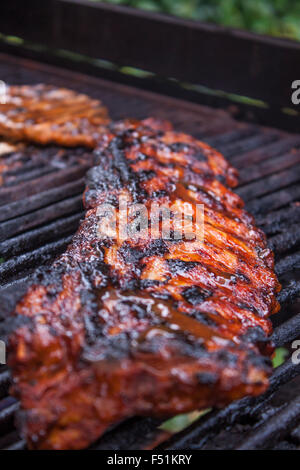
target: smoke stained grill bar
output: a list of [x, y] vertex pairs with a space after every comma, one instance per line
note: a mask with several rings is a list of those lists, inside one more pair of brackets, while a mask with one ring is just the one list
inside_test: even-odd
[[232, 163], [238, 168], [242, 167], [245, 162], [251, 162], [251, 164], [259, 163], [264, 159], [270, 159], [276, 157], [281, 154], [285, 153], [291, 149], [299, 147], [300, 143], [300, 138], [296, 136], [287, 136], [283, 134], [282, 137], [278, 136], [278, 140], [272, 143], [265, 146], [264, 145], [259, 148], [244, 155], [235, 155], [232, 159]]
[[291, 431], [295, 425], [299, 422], [300, 416], [300, 397], [298, 397], [279, 411], [266, 422], [259, 427], [247, 438], [245, 440], [242, 444], [237, 447], [237, 450], [244, 450], [259, 449], [267, 446], [277, 441], [289, 431]]
[[16, 187], [0, 188], [0, 202], [1, 206], [5, 204], [11, 203], [22, 198], [37, 194], [51, 188], [55, 188], [59, 185], [72, 181], [76, 178], [81, 178], [86, 172], [89, 166], [85, 165], [80, 166], [60, 171], [61, 172], [53, 172], [50, 176], [46, 175], [42, 177], [29, 182], [23, 183]]
[[237, 190], [237, 193], [242, 197], [244, 201], [248, 201], [252, 199], [256, 199], [258, 197], [290, 185], [299, 181], [300, 179], [300, 166], [295, 165], [293, 173], [289, 170], [285, 170], [266, 177], [253, 182], [242, 187]]
[[290, 271], [298, 266], [299, 269], [300, 263], [300, 252], [297, 252], [297, 253], [287, 256], [279, 261], [276, 265], [276, 271], [279, 276], [285, 272]]
[[[79, 223], [79, 221], [83, 214], [83, 212], [78, 212], [73, 215], [64, 217], [58, 221], [56, 220], [48, 225], [45, 225], [41, 228], [34, 229], [30, 231], [4, 241], [5, 242], [0, 243], [0, 253], [4, 259], [21, 254], [25, 251], [27, 251], [38, 245], [70, 233], [74, 233]], [[79, 203], [77, 209], [81, 207]]]
[[[59, 59], [0, 42], [0, 79], [12, 84], [48, 83], [72, 88], [102, 100], [109, 109], [113, 118], [154, 116], [171, 121], [176, 128], [202, 139], [217, 148], [239, 169], [241, 177], [237, 191], [245, 201], [247, 209], [256, 215], [257, 223], [268, 235], [276, 256], [276, 270], [284, 287], [278, 297], [282, 305], [282, 313], [275, 317], [278, 325], [272, 337], [277, 347], [287, 345], [300, 336], [300, 320], [297, 299], [300, 293], [300, 245], [299, 234], [300, 210], [300, 136], [289, 133], [285, 129], [298, 131], [298, 124], [292, 124], [292, 117], [279, 118], [277, 111], [257, 110], [244, 106], [238, 116], [256, 122], [251, 124], [235, 120], [227, 109], [213, 109], [191, 101], [195, 97], [177, 89], [168, 97], [170, 86], [148, 81], [143, 82], [111, 72], [96, 71], [91, 65], [76, 64], [63, 60], [63, 69], [42, 63], [62, 64]], [[80, 149], [70, 151], [64, 164], [54, 157], [58, 149], [47, 150], [41, 148], [33, 150], [34, 158], [19, 149], [5, 158], [7, 162], [21, 162], [19, 166], [3, 174], [3, 181], [0, 187], [0, 257], [5, 259], [0, 265], [0, 332], [7, 332], [9, 313], [15, 302], [26, 289], [32, 270], [42, 264], [49, 263], [69, 243], [82, 215], [81, 194], [84, 187], [84, 175], [94, 159], [90, 152]], [[271, 400], [278, 400], [283, 388], [292, 381], [299, 380], [299, 369], [289, 359], [274, 371], [268, 393], [258, 398], [245, 398], [221, 410], [213, 410], [173, 437], [157, 428], [162, 421], [146, 418], [131, 418], [107, 432], [92, 448], [103, 449], [165, 448], [182, 449], [220, 447], [220, 435], [227, 427], [234, 437], [237, 428], [239, 438], [225, 439], [223, 445], [229, 448], [245, 448], [258, 447], [252, 433], [254, 425], [263, 439], [263, 446], [270, 446], [277, 429], [281, 441], [292, 449], [300, 445], [295, 421], [299, 404], [299, 393], [292, 396], [285, 408], [282, 403], [276, 408]], [[291, 61], [298, 47], [280, 40], [256, 41], [246, 33], [234, 34], [230, 38], [213, 27], [203, 31], [194, 31], [190, 23], [171, 19], [163, 21], [160, 16], [158, 37], [164, 34], [162, 25], [166, 26], [172, 38], [183, 25], [199, 41], [200, 36], [206, 37], [215, 44], [226, 37], [239, 68], [244, 64], [253, 65], [253, 61], [265, 59], [271, 70], [277, 70], [274, 57], [269, 57], [270, 47], [276, 56], [276, 44], [282, 58], [283, 50]], [[17, 449], [25, 448], [14, 427], [13, 420], [18, 404], [8, 396], [9, 371], [1, 366], [0, 371], [0, 448]], [[8, 16], [15, 1], [5, 4], [0, 21], [0, 31], [49, 44], [54, 38], [40, 30], [33, 39], [32, 17], [28, 20], [27, 11], [19, 10], [18, 15], [24, 13], [24, 21], [19, 23], [14, 19], [9, 26]], [[141, 18], [151, 36], [151, 20], [155, 21], [156, 16], [126, 10], [126, 18], [122, 9], [89, 4], [86, 11], [101, 12], [116, 32], [115, 15], [127, 23]], [[75, 21], [71, 29], [77, 25], [78, 13], [88, 4], [84, 1], [48, 0], [48, 7], [45, 2], [31, 1], [32, 7], [43, 13], [43, 18], [47, 18], [56, 4], [60, 7], [57, 17], [63, 18], [68, 10]], [[251, 93], [269, 100], [270, 96], [256, 76], [251, 82]], [[109, 47], [110, 53], [118, 50], [117, 44], [124, 40], [119, 30]], [[165, 65], [175, 73], [184, 68], [180, 60], [180, 49], [175, 63]], [[224, 85], [228, 89], [234, 87], [229, 82], [231, 71], [227, 64]], [[150, 66], [158, 67], [162, 56], [157, 53], [158, 58], [148, 57]], [[87, 48], [87, 35], [82, 35], [83, 45], [76, 43], [74, 47]], [[210, 62], [205, 80], [216, 74]], [[274, 124], [284, 130], [263, 127], [260, 122]], [[278, 96], [278, 102], [287, 104], [287, 96]], [[128, 65], [136, 65], [137, 56], [128, 61]], [[284, 419], [289, 428], [283, 429], [279, 420]], [[122, 28], [125, 43], [129, 32]], [[133, 46], [131, 54], [141, 54]], [[237, 92], [248, 86], [244, 81]], [[225, 47], [225, 56], [232, 53]], [[256, 60], [252, 52], [259, 51]], [[241, 77], [234, 76], [235, 83]], [[246, 49], [240, 45], [244, 40]], [[61, 31], [60, 44], [64, 36]]]
[[21, 272], [21, 270], [32, 271], [32, 269], [51, 260], [62, 251], [69, 244], [72, 239], [72, 236], [62, 238], [57, 241], [49, 243], [48, 244], [29, 253], [25, 253], [18, 257], [16, 261], [14, 259], [3, 262], [0, 266], [0, 275], [2, 280], [6, 281], [11, 280]]
[[82, 193], [84, 186], [84, 179], [80, 178], [75, 180], [76, 181], [63, 184], [59, 185], [59, 187], [35, 194], [24, 199], [7, 204], [5, 206], [1, 206], [0, 222], [11, 219], [20, 215], [23, 215], [36, 209], [47, 206], [51, 203], [53, 203], [72, 195]]

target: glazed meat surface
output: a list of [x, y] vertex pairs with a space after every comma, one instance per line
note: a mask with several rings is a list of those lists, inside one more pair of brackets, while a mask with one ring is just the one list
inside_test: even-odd
[[[228, 188], [237, 184], [236, 172], [219, 153], [188, 135], [157, 129], [149, 122], [122, 122], [113, 127], [105, 148], [98, 152], [99, 164], [89, 171], [84, 199], [86, 215], [69, 247], [51, 266], [36, 273], [34, 282], [16, 308], [16, 314], [27, 317], [26, 322], [15, 330], [10, 339], [10, 365], [13, 371], [13, 391], [21, 400], [20, 426], [30, 448], [47, 449], [81, 449], [95, 441], [109, 426], [132, 415], [149, 415], [165, 417], [206, 407], [221, 406], [246, 395], [257, 395], [267, 389], [272, 349], [269, 343], [271, 324], [267, 317], [279, 309], [275, 295], [280, 287], [273, 270], [273, 256], [267, 246], [264, 234], [255, 227], [253, 219], [243, 208], [243, 201]], [[126, 197], [130, 206], [142, 203], [148, 210], [154, 202], [164, 207], [172, 207], [170, 237], [164, 237], [162, 218], [158, 217], [159, 237], [134, 235], [124, 239], [114, 238], [108, 229], [103, 236], [103, 214], [99, 209], [104, 203], [116, 208], [118, 223], [120, 219], [119, 196]], [[185, 237], [177, 240], [178, 216], [185, 202], [195, 211], [196, 204], [204, 204], [204, 239]], [[149, 214], [148, 229], [153, 220]]]
[[107, 111], [100, 101], [94, 100], [83, 94], [79, 94], [71, 90], [40, 84], [33, 86], [8, 86], [4, 103], [0, 103], [0, 135], [15, 140], [22, 140], [42, 144], [54, 143], [67, 146], [83, 146], [94, 147], [102, 134], [106, 132], [106, 127], [109, 122]]

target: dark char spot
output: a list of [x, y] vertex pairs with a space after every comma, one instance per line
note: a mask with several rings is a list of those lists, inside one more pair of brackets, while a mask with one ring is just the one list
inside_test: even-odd
[[185, 288], [183, 292], [182, 293], [183, 298], [188, 302], [193, 305], [196, 305], [201, 303], [205, 301], [204, 300], [212, 295], [212, 291], [206, 290], [196, 286], [192, 286], [192, 287]]

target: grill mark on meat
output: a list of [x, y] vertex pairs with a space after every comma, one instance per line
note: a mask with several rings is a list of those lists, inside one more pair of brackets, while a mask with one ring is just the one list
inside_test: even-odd
[[183, 298], [188, 302], [193, 305], [196, 305], [203, 302], [204, 300], [212, 295], [212, 291], [204, 290], [206, 289], [201, 289], [196, 286], [192, 286], [194, 287], [189, 287], [184, 289], [182, 293]]
[[[95, 440], [112, 424], [132, 415], [140, 414], [166, 416], [211, 406], [222, 406], [237, 398], [261, 393], [267, 388], [272, 348], [268, 338], [271, 332], [271, 324], [267, 317], [279, 309], [275, 296], [280, 287], [273, 270], [273, 255], [267, 248], [265, 237], [255, 226], [252, 218], [242, 209], [242, 200], [228, 188], [236, 184], [236, 173], [218, 152], [188, 136], [170, 131], [165, 124], [161, 130], [154, 121], [139, 122], [125, 121], [111, 127], [105, 145], [101, 142], [98, 154], [98, 165], [89, 171], [84, 199], [86, 215], [69, 247], [50, 267], [37, 273], [31, 287], [16, 307], [16, 314], [30, 318], [30, 323], [16, 328], [10, 339], [9, 361], [13, 371], [14, 393], [21, 398], [22, 430], [31, 448], [49, 449], [77, 449], [86, 447]], [[206, 194], [216, 195], [210, 199], [223, 201], [217, 210], [205, 206], [204, 223], [205, 241], [136, 239], [121, 241], [97, 238], [97, 207], [103, 202], [116, 201], [120, 195], [126, 192], [131, 202], [144, 202], [148, 209], [153, 199], [181, 207], [182, 203], [201, 200], [204, 191], [196, 186], [187, 191], [184, 180], [191, 173], [198, 174]], [[205, 157], [198, 160], [199, 153]]]

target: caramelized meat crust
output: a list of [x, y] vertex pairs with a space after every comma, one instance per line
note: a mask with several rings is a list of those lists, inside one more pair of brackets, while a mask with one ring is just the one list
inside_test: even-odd
[[[86, 215], [69, 247], [49, 268], [40, 270], [35, 276], [34, 282], [16, 308], [16, 313], [28, 320], [11, 335], [9, 361], [13, 371], [13, 391], [21, 400], [20, 425], [31, 449], [81, 449], [95, 441], [110, 425], [133, 415], [152, 415], [164, 417], [210, 406], [221, 406], [246, 395], [256, 395], [266, 390], [271, 369], [270, 321], [267, 317], [279, 309], [275, 296], [280, 287], [273, 270], [273, 256], [267, 246], [264, 234], [255, 227], [253, 219], [243, 208], [243, 201], [229, 188], [237, 183], [236, 172], [217, 151], [187, 135], [159, 129], [150, 121], [140, 123], [127, 121], [114, 126], [107, 138], [106, 147], [99, 150], [98, 165], [89, 170], [84, 198]], [[119, 195], [128, 197], [129, 205], [142, 204], [149, 208], [154, 201], [164, 206], [172, 205], [173, 216], [185, 203], [204, 204], [204, 239], [176, 239], [177, 217], [171, 218], [170, 237], [132, 236], [123, 241], [108, 235], [99, 237], [100, 221], [99, 208], [102, 203], [113, 205], [120, 217], [118, 202]], [[158, 230], [162, 236], [162, 223]]]
[[0, 104], [0, 135], [11, 139], [29, 141], [43, 145], [51, 143], [66, 146], [81, 146], [95, 147], [102, 134], [106, 132], [106, 127], [109, 122], [107, 111], [100, 101], [94, 100], [83, 94], [79, 94], [73, 91], [48, 85], [39, 84], [34, 86], [9, 86], [6, 93], [5, 102]]

